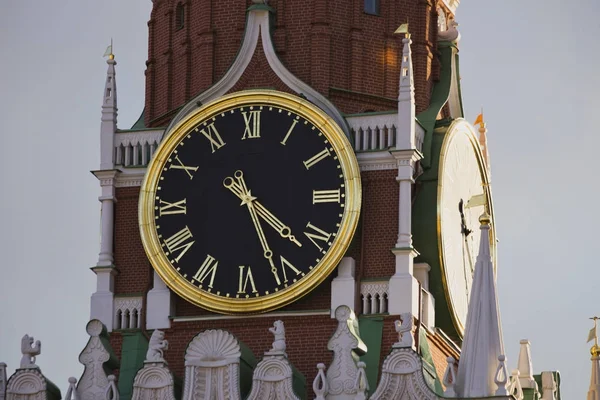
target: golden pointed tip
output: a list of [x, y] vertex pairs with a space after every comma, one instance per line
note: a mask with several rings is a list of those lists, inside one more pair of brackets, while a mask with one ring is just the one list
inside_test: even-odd
[[114, 60], [115, 57], [114, 54], [110, 53], [112, 54], [108, 54], [110, 55], [108, 56], [110, 60]]
[[593, 345], [590, 350], [591, 355], [595, 357], [597, 357], [600, 353], [600, 346], [596, 345]]
[[481, 225], [490, 225], [491, 221], [491, 216], [486, 212], [485, 212], [479, 217], [479, 221]]

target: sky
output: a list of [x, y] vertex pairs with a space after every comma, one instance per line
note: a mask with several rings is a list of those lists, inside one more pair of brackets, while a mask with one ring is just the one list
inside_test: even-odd
[[[600, 314], [596, 285], [596, 235], [599, 218], [595, 208], [600, 194], [597, 157], [600, 139], [593, 126], [595, 113], [600, 107], [600, 77], [595, 71], [600, 63], [597, 40], [600, 35], [600, 3], [596, 0], [476, 0], [462, 0], [456, 17], [462, 37], [459, 46], [462, 96], [467, 119], [473, 122], [483, 106], [492, 165], [492, 185], [498, 239], [498, 288], [508, 369], [516, 368], [520, 339], [530, 339], [534, 371], [560, 370], [564, 399], [585, 399], [590, 379], [589, 344], [585, 343], [592, 322], [587, 318]], [[0, 5], [0, 46], [3, 56], [0, 65], [0, 112], [2, 144], [0, 148], [0, 207], [3, 211], [0, 236], [0, 361], [7, 362], [10, 375], [20, 361], [20, 338], [27, 333], [42, 341], [42, 353], [37, 360], [43, 372], [65, 392], [69, 375], [79, 378], [83, 370], [77, 359], [87, 340], [85, 326], [89, 317], [89, 299], [95, 288], [95, 275], [88, 269], [96, 264], [99, 250], [100, 188], [97, 180], [89, 171], [99, 168], [99, 133], [102, 96], [107, 65], [102, 56], [112, 36], [116, 55], [120, 129], [132, 126], [143, 108], [145, 61], [147, 57], [147, 24], [152, 4], [150, 0], [116, 0], [92, 1], [70, 0], [1, 0]]]

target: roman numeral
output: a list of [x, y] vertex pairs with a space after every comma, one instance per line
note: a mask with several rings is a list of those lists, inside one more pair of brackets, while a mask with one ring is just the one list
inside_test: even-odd
[[316, 240], [327, 243], [331, 235], [317, 227], [308, 222], [306, 227], [314, 232], [303, 232], [321, 252], [323, 249], [322, 247]]
[[171, 203], [164, 201], [160, 198], [160, 202], [159, 215], [161, 216], [165, 215], [182, 214], [186, 214], [186, 200], [185, 198], [182, 200]]
[[210, 280], [208, 287], [212, 289], [214, 280], [218, 265], [218, 261], [208, 254], [206, 258], [196, 273], [193, 277], [193, 279], [201, 283], [203, 283], [206, 278], [209, 274], [211, 275]]
[[[297, 276], [301, 274], [301, 271], [299, 270], [292, 264], [286, 259], [282, 256], [280, 256], [284, 281], [282, 282], [287, 283], [288, 279], [286, 271], [286, 267], [292, 270], [295, 274]], [[280, 282], [279, 279], [277, 279], [277, 283], [279, 286]]]
[[331, 155], [328, 149], [326, 147], [324, 150], [318, 153], [309, 159], [303, 162], [306, 168], [308, 169], [313, 166], [320, 161], [327, 157]]
[[189, 241], [193, 237], [187, 226], [185, 228], [175, 234], [164, 241], [165, 244], [172, 256], [174, 252], [180, 251], [178, 255], [174, 260], [178, 262], [182, 256], [186, 253], [195, 242], [196, 241]]
[[239, 266], [239, 277], [238, 294], [247, 294], [247, 287], [249, 283], [252, 289], [251, 293], [257, 293], [251, 269], [248, 265], [247, 270], [245, 272], [246, 266]]
[[320, 203], [326, 203], [331, 202], [336, 203], [340, 203], [340, 199], [341, 195], [340, 192], [340, 188], [335, 190], [313, 190], [313, 204]]
[[176, 165], [172, 163], [169, 167], [169, 169], [181, 169], [185, 171], [191, 179], [193, 178], [193, 174], [189, 171], [197, 172], [195, 171], [199, 168], [198, 167], [186, 166], [182, 163], [178, 156], [173, 157], [179, 164], [180, 165]]
[[205, 136], [210, 142], [212, 153], [224, 146], [226, 144], [223, 140], [215, 127], [214, 122], [210, 124], [204, 129], [198, 131]]
[[294, 128], [298, 122], [298, 121], [296, 118], [292, 123], [292, 124], [284, 138], [283, 141], [279, 142], [283, 145], [286, 145], [286, 143], [288, 139]]
[[243, 118], [244, 116], [245, 128], [244, 133], [242, 139], [243, 141], [247, 138], [260, 138], [260, 119], [261, 111], [252, 111], [248, 112], [242, 112]]

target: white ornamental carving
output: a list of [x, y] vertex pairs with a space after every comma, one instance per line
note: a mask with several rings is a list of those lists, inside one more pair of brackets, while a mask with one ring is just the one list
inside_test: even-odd
[[253, 374], [253, 382], [252, 389], [247, 400], [275, 399], [280, 400], [299, 400], [292, 387], [293, 381], [293, 371], [287, 359], [286, 351], [285, 332], [284, 324], [280, 319], [273, 324], [275, 325], [268, 330], [274, 335], [274, 341], [271, 350], [265, 353], [265, 357], [257, 365]]
[[261, 400], [266, 399], [289, 400], [299, 400], [299, 398], [293, 391], [292, 385], [293, 379], [293, 374], [292, 369], [287, 359], [282, 355], [277, 356], [266, 356], [262, 361], [257, 364], [253, 374], [253, 383], [251, 392], [246, 400]]
[[147, 144], [160, 143], [164, 132], [163, 130], [147, 130], [149, 131], [127, 132], [120, 132], [115, 135], [115, 147], [121, 146], [135, 146], [139, 144]]
[[273, 327], [269, 328], [269, 332], [271, 332], [274, 336], [274, 341], [272, 345], [272, 349], [264, 354], [271, 355], [279, 355], [288, 356], [285, 352], [286, 348], [285, 333], [284, 323], [280, 320], [276, 320]]
[[163, 357], [164, 350], [168, 350], [168, 341], [164, 339], [164, 332], [159, 330], [155, 330], [152, 335], [149, 342], [149, 347], [147, 351], [146, 358], [145, 362], [161, 362], [166, 363]]
[[38, 356], [41, 352], [41, 343], [39, 340], [34, 343], [34, 337], [31, 337], [26, 334], [22, 337], [21, 346], [22, 358], [20, 364], [20, 368], [39, 368], [35, 363], [37, 354]]
[[414, 323], [413, 318], [411, 313], [404, 313], [400, 315], [402, 321], [395, 321], [395, 327], [396, 331], [399, 335], [399, 341], [393, 345], [393, 348], [414, 348], [414, 341], [412, 333]]
[[173, 377], [164, 359], [163, 352], [168, 349], [168, 341], [164, 339], [164, 332], [155, 329], [149, 341], [149, 346], [143, 368], [138, 371], [134, 380], [133, 389], [132, 400], [175, 400], [174, 393], [174, 382]]
[[104, 326], [99, 320], [95, 319], [89, 322], [86, 327], [86, 331], [90, 335], [90, 339], [79, 357], [80, 363], [84, 365], [84, 372], [78, 383], [77, 388], [80, 400], [104, 400], [106, 396], [106, 391], [109, 385], [109, 381], [104, 369], [104, 364], [110, 360], [110, 354], [104, 346], [100, 337], [105, 330]]
[[5, 400], [6, 398], [6, 392], [7, 380], [6, 369], [7, 365], [4, 363], [0, 363], [0, 400]]
[[79, 396], [76, 387], [77, 380], [75, 377], [71, 377], [67, 380], [69, 381], [69, 386], [66, 393], [65, 398], [65, 400], [79, 400]]
[[327, 382], [324, 371], [326, 366], [322, 363], [317, 364], [318, 372], [313, 382], [313, 390], [316, 396], [314, 400], [325, 400], [325, 397], [328, 391]]
[[18, 369], [9, 379], [6, 391], [6, 400], [46, 400], [46, 388], [47, 390], [46, 380], [38, 368], [32, 369]]
[[239, 368], [241, 353], [239, 344], [235, 337], [228, 332], [221, 330], [207, 330], [197, 335], [189, 344], [185, 356], [185, 379], [183, 400], [237, 400], [241, 399], [239, 387]]
[[358, 353], [362, 353], [366, 352], [366, 347], [358, 335], [358, 322], [352, 310], [346, 306], [339, 306], [335, 312], [335, 316], [338, 321], [338, 326], [335, 333], [328, 342], [328, 349], [334, 352], [333, 359], [326, 373], [328, 392], [326, 399], [330, 400], [337, 399], [354, 399], [357, 393], [355, 386], [358, 373], [357, 361], [358, 357]]
[[423, 376], [421, 359], [412, 349], [406, 348], [395, 348], [385, 360], [382, 367], [381, 379], [375, 393], [371, 396], [370, 400], [387, 400], [391, 399], [400, 400], [436, 400], [440, 399], [428, 386]]
[[134, 329], [141, 328], [141, 318], [143, 301], [142, 297], [122, 297], [118, 298], [115, 298], [114, 305], [114, 325], [116, 329]]
[[145, 363], [144, 367], [136, 375], [133, 386], [132, 400], [153, 400], [157, 399], [164, 400], [175, 400], [174, 393], [174, 384], [173, 377], [170, 371], [164, 363]]

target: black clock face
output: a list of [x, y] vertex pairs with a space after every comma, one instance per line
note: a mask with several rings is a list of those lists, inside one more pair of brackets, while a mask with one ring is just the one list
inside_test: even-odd
[[154, 214], [157, 236], [164, 254], [178, 274], [197, 289], [222, 298], [237, 299], [253, 298], [272, 295], [302, 281], [319, 263], [335, 241], [342, 222], [346, 200], [346, 186], [338, 154], [325, 134], [309, 120], [287, 108], [264, 103], [224, 108], [190, 128], [165, 158], [154, 195]]

